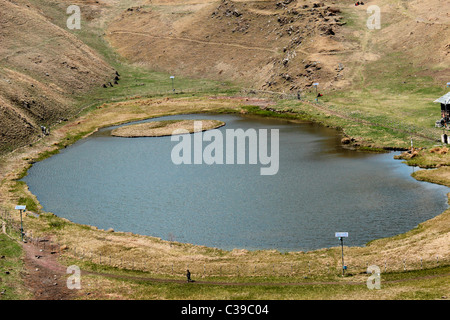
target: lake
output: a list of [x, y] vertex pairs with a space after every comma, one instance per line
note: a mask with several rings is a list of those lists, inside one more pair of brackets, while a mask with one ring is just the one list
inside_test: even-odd
[[[219, 129], [224, 135], [226, 129], [279, 130], [278, 171], [272, 175], [261, 175], [261, 164], [178, 164], [174, 164], [171, 153], [178, 142], [172, 141], [170, 137], [124, 138], [110, 136], [111, 130], [117, 127], [105, 128], [63, 150], [58, 154], [33, 165], [24, 180], [43, 206], [44, 210], [78, 223], [157, 237], [164, 239], [226, 249], [243, 248], [250, 250], [275, 249], [282, 251], [304, 251], [340, 245], [334, 232], [349, 232], [349, 237], [344, 241], [347, 246], [362, 246], [371, 240], [391, 236], [408, 231], [420, 223], [438, 215], [448, 208], [446, 193], [450, 192], [447, 187], [417, 181], [410, 176], [414, 169], [392, 158], [395, 153], [372, 154], [345, 149], [341, 144], [341, 136], [334, 130], [310, 123], [293, 123], [282, 120], [236, 115], [195, 114], [172, 116], [147, 120], [152, 121], [171, 119], [215, 119], [223, 121], [227, 124]], [[195, 133], [187, 138], [192, 139], [204, 133]]]

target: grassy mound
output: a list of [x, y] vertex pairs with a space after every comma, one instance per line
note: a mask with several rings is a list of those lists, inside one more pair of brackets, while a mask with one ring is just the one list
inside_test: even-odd
[[111, 133], [111, 135], [121, 137], [153, 137], [168, 136], [174, 134], [179, 134], [180, 130], [186, 130], [191, 133], [214, 129], [225, 125], [224, 122], [216, 120], [166, 120], [164, 121], [154, 121], [146, 123], [125, 126], [115, 129]]

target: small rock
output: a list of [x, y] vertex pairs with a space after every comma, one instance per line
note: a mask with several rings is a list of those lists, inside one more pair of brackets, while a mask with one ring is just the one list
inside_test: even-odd
[[345, 137], [341, 139], [341, 143], [344, 144], [350, 144], [351, 140], [350, 138], [346, 137]]

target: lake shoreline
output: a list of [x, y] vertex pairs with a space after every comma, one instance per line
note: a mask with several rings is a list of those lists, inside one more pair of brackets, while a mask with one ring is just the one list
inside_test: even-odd
[[[127, 122], [137, 121], [131, 118], [115, 122], [98, 123], [88, 131], [81, 129], [73, 130], [85, 119], [76, 119], [62, 126], [53, 132], [51, 137], [31, 147], [25, 147], [20, 155], [19, 151], [8, 154], [4, 159], [2, 169], [6, 171], [3, 175], [2, 192], [9, 193], [11, 189], [15, 189], [18, 178], [25, 176], [28, 168], [35, 162], [57, 153], [55, 151], [66, 147], [74, 142], [95, 132], [102, 127], [107, 127], [115, 124]], [[355, 258], [367, 256], [367, 249], [381, 253], [388, 247], [390, 253], [405, 250], [411, 251], [411, 242], [416, 244], [429, 240], [431, 236], [418, 239], [418, 232], [425, 228], [420, 227], [393, 237], [373, 240], [363, 247], [349, 247]], [[107, 234], [121, 237], [131, 236], [130, 240], [136, 237], [144, 241], [155, 242], [166, 247], [176, 246], [182, 249], [180, 255], [188, 255], [192, 250], [197, 251], [208, 260], [212, 250], [228, 257], [235, 257], [234, 250], [229, 251], [220, 249], [162, 240], [154, 237], [115, 232]], [[80, 241], [75, 233], [62, 230], [50, 230], [45, 226], [45, 219], [59, 219], [54, 214], [44, 213], [35, 221], [27, 221], [29, 226], [36, 225], [36, 233], [49, 233], [72, 246]], [[11, 210], [17, 196], [25, 196], [37, 203], [37, 209], [40, 210], [36, 197], [29, 192], [27, 186], [21, 185], [22, 189], [14, 191], [2, 204], [5, 209]], [[442, 227], [442, 220], [450, 221], [448, 209], [434, 218], [419, 224], [431, 230]], [[275, 253], [276, 250], [258, 250], [254, 252], [243, 250], [237, 250], [244, 256], [270, 256], [277, 260], [280, 253]], [[333, 252], [332, 255], [338, 254], [338, 247], [313, 250], [306, 253], [313, 257], [324, 252]], [[105, 232], [91, 227], [89, 231], [89, 239], [82, 239], [88, 243], [92, 241], [92, 246], [96, 247], [95, 234], [99, 232], [101, 234]], [[419, 250], [413, 255], [428, 255], [429, 260], [436, 256], [436, 248], [428, 252]], [[214, 110], [210, 109], [194, 108], [197, 112], [214, 113], [214, 111], [223, 112], [223, 106]], [[241, 106], [230, 107], [227, 111], [248, 114]], [[163, 116], [168, 114], [157, 113], [152, 115], [143, 116], [140, 120]], [[78, 231], [86, 227], [70, 223], [71, 227]], [[173, 114], [192, 113], [192, 110], [181, 110]], [[67, 139], [68, 136], [80, 136], [77, 140]], [[294, 256], [305, 252], [292, 252]], [[184, 261], [187, 257], [179, 258]], [[405, 249], [405, 242], [409, 244]], [[301, 120], [297, 118], [288, 120]], [[439, 252], [445, 250], [441, 248]], [[67, 145], [64, 141], [68, 141]]]

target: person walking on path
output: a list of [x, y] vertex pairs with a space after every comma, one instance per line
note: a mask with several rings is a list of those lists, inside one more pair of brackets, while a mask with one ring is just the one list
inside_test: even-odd
[[188, 269], [186, 274], [187, 280], [187, 282], [193, 282], [193, 280], [191, 280], [191, 274], [189, 270]]

